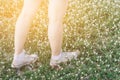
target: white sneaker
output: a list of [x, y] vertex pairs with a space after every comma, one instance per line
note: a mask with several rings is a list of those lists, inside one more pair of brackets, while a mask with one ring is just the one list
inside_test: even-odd
[[36, 61], [38, 58], [39, 57], [35, 54], [30, 55], [26, 54], [26, 53], [23, 49], [22, 53], [21, 53], [18, 55], [14, 55], [14, 57], [13, 61], [11, 65], [12, 68], [18, 68], [18, 69], [22, 67], [23, 66], [28, 65], [32, 63], [36, 62]]
[[71, 59], [77, 60], [77, 58], [80, 52], [78, 51], [74, 52], [62, 52], [61, 55], [60, 59], [56, 60], [54, 60], [51, 58], [50, 62], [50, 66], [55, 67], [59, 66], [60, 63], [64, 63], [65, 62], [73, 60]]

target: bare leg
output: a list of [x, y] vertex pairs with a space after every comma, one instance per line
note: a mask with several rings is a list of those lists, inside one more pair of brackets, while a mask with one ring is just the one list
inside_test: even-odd
[[15, 54], [17, 54], [21, 53], [24, 47], [24, 45], [26, 38], [29, 28], [29, 27], [31, 23], [35, 13], [36, 13], [38, 7], [39, 7], [41, 0], [24, 0], [24, 5], [21, 13], [16, 23], [15, 34]]
[[49, 14], [49, 22], [48, 33], [48, 37], [49, 39], [52, 52], [52, 55], [56, 56], [60, 54], [62, 45], [62, 36], [63, 30], [62, 23], [63, 19], [67, 6], [68, 1], [66, 0], [49, 0], [49, 11], [48, 9], [49, 13], [48, 16]]
[[38, 56], [34, 54], [30, 55], [24, 53], [26, 52], [23, 50], [27, 34], [29, 30], [29, 27], [36, 12], [38, 7], [39, 7], [40, 3], [41, 0], [24, 0], [24, 5], [21, 13], [16, 23], [15, 34], [15, 52], [13, 60], [11, 66], [12, 68], [16, 68], [18, 72], [19, 75], [20, 69], [20, 68], [26, 65], [30, 65], [30, 64], [35, 62], [38, 58]]

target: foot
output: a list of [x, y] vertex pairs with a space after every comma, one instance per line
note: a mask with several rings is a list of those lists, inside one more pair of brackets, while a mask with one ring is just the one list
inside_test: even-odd
[[28, 65], [32, 63], [36, 62], [36, 61], [38, 58], [38, 56], [34, 54], [30, 55], [26, 54], [26, 52], [25, 51], [21, 51], [23, 52], [17, 55], [14, 55], [14, 57], [13, 61], [11, 65], [12, 68], [20, 69], [22, 67], [26, 65]]
[[73, 60], [71, 59], [77, 60], [78, 54], [79, 56], [79, 51], [75, 51], [77, 52], [62, 52], [60, 58], [57, 60], [55, 60], [51, 58], [50, 62], [50, 66], [52, 66], [52, 68], [59, 68], [60, 67], [59, 64], [62, 63], [69, 61]]

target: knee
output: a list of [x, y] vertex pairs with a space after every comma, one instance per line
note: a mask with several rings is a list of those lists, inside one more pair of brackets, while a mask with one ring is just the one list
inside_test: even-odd
[[57, 13], [49, 14], [49, 24], [53, 25], [52, 26], [61, 24], [63, 20], [63, 16], [60, 15], [56, 12]]
[[51, 19], [53, 20], [49, 20], [49, 27], [53, 27], [56, 26], [56, 27], [62, 24], [62, 19]]
[[50, 0], [48, 11], [49, 22], [52, 23], [61, 23], [65, 14], [66, 8], [67, 6], [65, 1], [63, 0]]
[[[24, 4], [21, 14], [25, 17], [30, 17], [34, 16], [37, 11], [38, 8], [40, 4], [39, 1], [37, 4], [37, 1], [31, 1], [33, 0], [24, 2]], [[38, 0], [40, 1], [42, 0]], [[28, 3], [27, 4], [27, 2], [28, 2]], [[30, 8], [31, 7], [33, 8]]]
[[23, 10], [21, 14], [24, 18], [31, 17], [34, 15], [34, 12], [33, 12], [29, 10], [25, 11], [27, 10]]

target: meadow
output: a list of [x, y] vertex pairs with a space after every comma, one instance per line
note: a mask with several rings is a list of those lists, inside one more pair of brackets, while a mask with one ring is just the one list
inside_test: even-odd
[[30, 72], [27, 68], [23, 68], [24, 73], [21, 77], [17, 75], [15, 70], [11, 68], [11, 63], [13, 58], [14, 48], [14, 36], [15, 24], [19, 14], [20, 14], [23, 4], [23, 0], [0, 0], [0, 80], [120, 80], [120, 0], [69, 0], [69, 3], [67, 11], [64, 18], [64, 26], [63, 43], [62, 50], [65, 51], [73, 51], [78, 50], [80, 51], [80, 55], [76, 61], [74, 60], [71, 61], [66, 64], [62, 64], [60, 65], [64, 68], [61, 70], [56, 70], [52, 69], [49, 65], [51, 53], [50, 45], [48, 41], [48, 37], [47, 33], [48, 27], [48, 0], [44, 0], [41, 4], [40, 8], [39, 8], [37, 13], [31, 24], [25, 46], [25, 50], [30, 54], [31, 54], [35, 53], [39, 55], [39, 59], [35, 65], [33, 65], [35, 70]]

